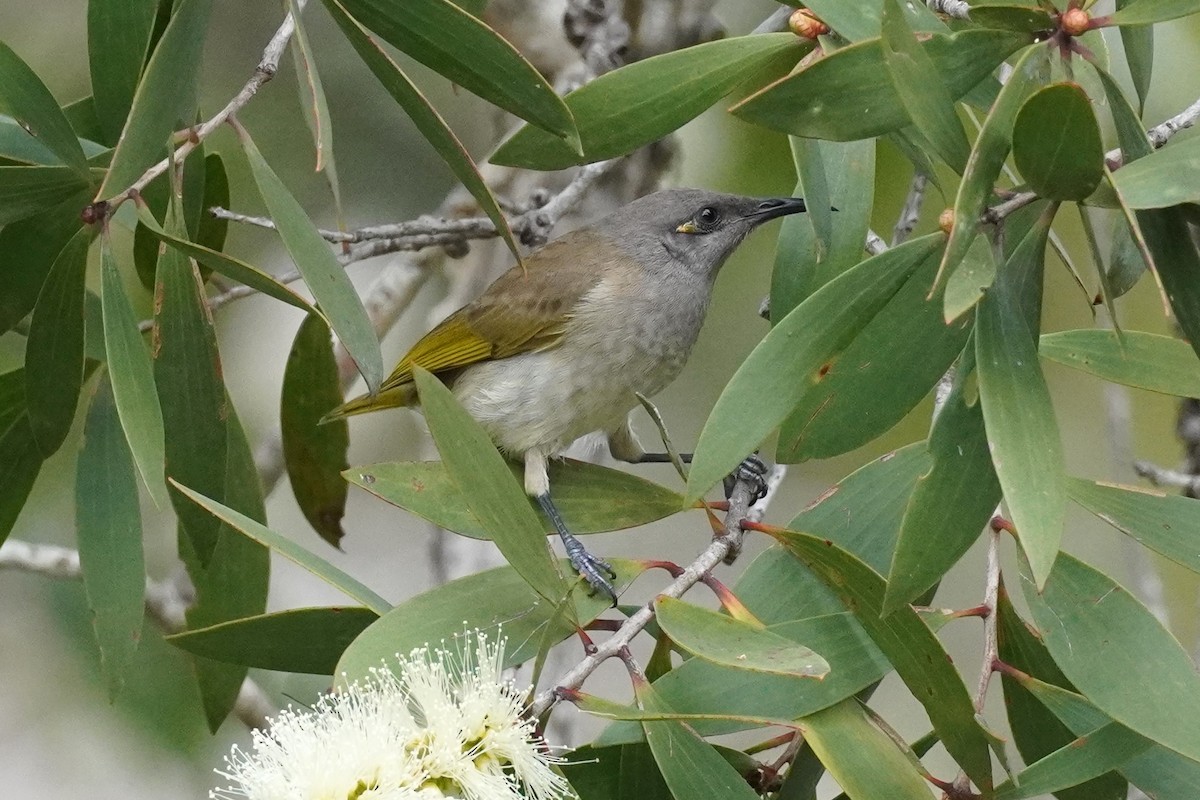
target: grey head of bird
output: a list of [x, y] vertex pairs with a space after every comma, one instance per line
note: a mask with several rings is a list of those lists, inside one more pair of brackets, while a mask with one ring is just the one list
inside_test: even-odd
[[687, 270], [710, 282], [730, 255], [749, 233], [763, 223], [776, 218], [805, 211], [805, 201], [799, 198], [756, 198], [688, 188], [662, 190], [632, 201], [592, 226], [607, 234], [648, 269]]

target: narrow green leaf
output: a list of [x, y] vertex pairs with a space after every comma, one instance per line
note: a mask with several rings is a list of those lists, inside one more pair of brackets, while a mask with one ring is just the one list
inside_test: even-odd
[[1188, 344], [1175, 338], [1136, 331], [1126, 331], [1119, 335], [1112, 331], [1089, 329], [1081, 329], [1042, 335], [1038, 353], [1045, 358], [1113, 382], [1180, 397], [1200, 397], [1200, 360]]
[[[892, 82], [878, 80], [886, 69], [881, 41], [873, 39], [845, 47], [768, 86], [733, 107], [731, 111], [744, 120], [797, 136], [844, 141], [873, 137], [909, 126], [912, 120]], [[950, 99], [957, 100], [987, 77], [1003, 60], [1031, 41], [1031, 35], [1019, 32], [975, 29], [952, 34], [934, 34], [921, 44], [943, 80]]]
[[483, 22], [447, 0], [340, 0], [353, 17], [393, 46], [471, 92], [566, 141], [577, 151], [579, 135], [570, 111], [538, 71], [508, 42]]
[[[572, 534], [583, 535], [637, 527], [679, 512], [684, 502], [681, 494], [619, 470], [569, 459], [554, 459], [548, 468], [555, 503], [566, 520], [570, 520]], [[392, 462], [348, 469], [343, 473], [344, 479], [390, 503], [420, 516], [447, 530], [477, 539], [492, 539], [491, 535], [468, 508], [466, 497], [441, 462]], [[553, 525], [533, 500], [528, 500], [547, 534], [556, 533]], [[522, 466], [507, 463], [515, 478], [519, 478]]]
[[1151, 24], [1190, 15], [1200, 11], [1200, 0], [1132, 0], [1108, 18], [1109, 24], [1123, 26]]
[[[224, 247], [228, 221], [210, 214], [209, 209], [215, 207], [227, 208], [230, 204], [230, 191], [228, 177], [222, 156], [218, 153], [210, 153], [205, 156], [204, 167], [204, 193], [199, 210], [199, 222], [195, 240], [198, 245], [219, 253]], [[199, 257], [192, 255], [203, 265], [215, 270]]]
[[78, 212], [88, 200], [81, 192], [51, 210], [25, 220], [0, 227], [0, 252], [4, 253], [4, 265], [0, 272], [0, 332], [10, 330], [34, 309], [38, 295], [54, 262], [67, 243], [82, 227]]
[[138, 328], [138, 322], [120, 277], [107, 234], [101, 238], [101, 295], [106, 357], [118, 413], [141, 478], [155, 504], [161, 508], [167, 504], [167, 493], [163, 482], [165, 455], [163, 416], [156, 392], [152, 361]]
[[367, 607], [340, 607], [302, 608], [233, 620], [167, 637], [167, 641], [193, 654], [214, 660], [258, 668], [290, 672], [332, 675], [343, 652], [358, 635], [380, 617]]
[[[26, 165], [64, 166], [63, 161], [36, 138], [32, 136], [13, 118], [0, 112], [0, 158], [13, 162], [13, 166]], [[79, 143], [84, 149], [85, 156], [90, 158], [104, 152], [106, 148], [96, 143], [81, 139]]]
[[965, 685], [936, 637], [911, 607], [901, 608], [886, 617], [881, 617], [883, 599], [886, 586], [884, 579], [867, 565], [840, 547], [818, 536], [787, 530], [775, 534], [781, 543], [820, 577], [839, 597], [891, 662], [916, 699], [921, 702], [947, 751], [985, 793], [991, 790], [991, 760], [987, 735], [976, 719], [973, 705]]
[[383, 377], [383, 365], [378, 342], [361, 300], [345, 271], [302, 208], [267, 163], [244, 129], [238, 132], [260, 193], [275, 224], [285, 247], [329, 321], [332, 328], [353, 359], [371, 392], [377, 391]]
[[[944, 281], [935, 276], [933, 292], [943, 291], [943, 317], [948, 323], [957, 320], [972, 311], [994, 281], [997, 271], [995, 257], [991, 243], [987, 238], [972, 235], [972, 239], [963, 258]], [[951, 238], [962, 229], [956, 226], [951, 233]], [[1006, 239], [1014, 234], [1006, 227]]]
[[1033, 566], [1039, 585], [1044, 583], [1059, 549], [1065, 514], [1064, 459], [1058, 427], [1048, 389], [1038, 361], [1036, 341], [1040, 300], [1045, 238], [1050, 220], [1046, 219], [1039, 235], [1029, 235], [1013, 254], [977, 308], [975, 342], [980, 399], [993, 463], [1023, 548]]
[[22, 59], [6, 43], [0, 42], [0, 112], [13, 117], [24, 130], [47, 148], [82, 181], [91, 180], [85, 156], [77, 137], [53, 96], [44, 84]]
[[943, 299], [940, 293], [930, 297], [928, 292], [940, 260], [940, 251], [931, 251], [899, 290], [863, 328], [830, 365], [817, 386], [810, 390], [782, 424], [778, 444], [780, 459], [792, 462], [833, 456], [853, 450], [888, 431], [916, 407], [960, 353], [970, 333], [973, 319], [968, 314], [947, 325], [943, 318]]
[[295, 22], [295, 32], [291, 47], [298, 78], [297, 84], [306, 123], [313, 137], [316, 156], [315, 170], [325, 174], [332, 193], [339, 225], [343, 222], [340, 187], [334, 151], [332, 122], [325, 93], [318, 69], [314, 52], [308, 37], [300, 8], [295, 0], [287, 0], [287, 7]]
[[[882, 0], [864, 0], [860, 2], [848, 3], [838, 0], [813, 0], [802, 4], [810, 9], [835, 32], [850, 41], [854, 42], [879, 36], [881, 32], [883, 5]], [[946, 25], [923, 4], [906, 4], [901, 8], [911, 28], [916, 31], [926, 33], [943, 33], [947, 31]], [[800, 5], [800, 3], [788, 0], [788, 5]]]
[[642, 743], [607, 747], [585, 746], [572, 750], [572, 758], [557, 767], [567, 778], [576, 794], [583, 800], [622, 800], [633, 797], [643, 800], [674, 800], [672, 795], [653, 760], [647, 745]]
[[823, 678], [829, 671], [829, 664], [812, 650], [763, 628], [665, 596], [660, 596], [655, 601], [656, 619], [659, 625], [678, 646], [706, 660], [739, 669], [801, 677]]
[[[688, 727], [677, 721], [647, 721], [641, 723], [648, 745], [675, 800], [706, 800], [717, 797], [727, 800], [755, 800], [758, 795], [740, 774], [706, 742]], [[670, 710], [649, 683], [639, 683], [634, 685], [639, 705], [650, 711], [666, 711]]]
[[[101, 152], [109, 151], [105, 146], [95, 144], [103, 139], [103, 135], [96, 112], [93, 96], [89, 95], [61, 107], [64, 114], [75, 133], [80, 139], [86, 155], [91, 158]], [[95, 145], [99, 150], [92, 152], [89, 145]]]
[[892, 737], [876, 725], [856, 700], [850, 699], [804, 718], [801, 722], [806, 742], [849, 797], [864, 800], [875, 798], [893, 800], [927, 800], [930, 794], [927, 784], [908, 755], [903, 752]]
[[860, 264], [822, 287], [774, 326], [743, 363], [723, 391], [700, 436], [688, 481], [687, 500], [695, 500], [730, 471], [794, 410], [807, 392], [820, 383], [829, 365], [900, 288], [925, 258], [943, 242], [939, 233], [908, 242]]
[[882, 50], [887, 71], [897, 93], [917, 128], [929, 141], [940, 158], [959, 174], [963, 173], [971, 149], [954, 107], [954, 102], [933, 61], [918, 41], [907, 22], [899, 0], [885, 0], [883, 6], [882, 31]]
[[88, 186], [88, 181], [69, 167], [55, 166], [0, 166], [0, 225], [5, 225], [31, 217], [55, 206]]
[[391, 604], [356, 579], [287, 538], [245, 515], [172, 481], [177, 490], [216, 518], [257, 542], [277, 552], [379, 615], [383, 615], [391, 609]]
[[1034, 90], [1049, 62], [1048, 49], [1032, 46], [1021, 56], [984, 121], [974, 144], [954, 201], [954, 223], [934, 285], [939, 288], [964, 260], [979, 231], [979, 219], [993, 192], [995, 184], [1005, 163], [1012, 145], [1013, 127], [1018, 113], [1026, 99]]
[[[223, 500], [227, 476], [227, 418], [231, 409], [223, 379], [215, 331], [198, 272], [186, 256], [172, 248], [162, 248], [155, 272], [155, 312], [152, 336], [155, 381], [166, 435], [166, 475], [214, 499]], [[207, 565], [219, 541], [220, 522], [172, 491], [172, 504], [200, 564]], [[167, 226], [178, 235], [185, 233], [179, 196], [174, 195], [167, 213]]]
[[469, 510], [491, 534], [493, 540], [506, 559], [539, 595], [553, 604], [560, 602], [567, 594], [567, 587], [547, 544], [541, 522], [531, 508], [520, 485], [485, 432], [459, 404], [450, 391], [431, 374], [418, 368], [414, 374], [423, 412], [448, 473], [463, 493]]
[[995, 796], [997, 800], [1020, 800], [1076, 786], [1121, 766], [1145, 752], [1154, 745], [1151, 741], [1116, 723], [1111, 723], [1076, 740], [1024, 769], [1011, 780], [997, 787]]
[[261, 293], [313, 315], [324, 316], [298, 294], [266, 273], [245, 262], [201, 244], [192, 242], [163, 230], [146, 206], [139, 206], [139, 223], [152, 237], [168, 245], [175, 250], [216, 272], [252, 288]]
[[934, 421], [928, 447], [933, 462], [930, 470], [919, 479], [906, 509], [890, 570], [883, 605], [885, 613], [890, 613], [905, 604], [912, 602], [940, 580], [977, 539], [1001, 498], [1000, 486], [993, 467], [980, 403], [969, 404], [967, 400], [967, 374], [964, 370], [971, 356], [968, 350], [958, 368], [960, 376]]
[[[507, 220], [468, 152], [438, 112], [400, 68], [367, 33], [338, 0], [326, 0], [326, 6], [360, 57], [388, 92], [404, 110], [422, 135], [438, 153], [491, 220], [514, 256], [520, 261], [521, 254]], [[562, 142], [556, 136], [551, 141]]]
[[1142, 234], [1156, 272], [1184, 338], [1200, 354], [1200, 253], [1192, 239], [1189, 225], [1182, 209], [1168, 208], [1136, 212], [1137, 229], [1133, 235]]
[[1044, 7], [1016, 2], [1010, 5], [979, 5], [970, 9], [970, 20], [983, 27], [1025, 31], [1035, 33], [1051, 31], [1056, 27], [1055, 20]]
[[322, 417], [343, 402], [338, 369], [329, 327], [319, 316], [308, 316], [300, 326], [286, 364], [281, 399], [280, 421], [285, 468], [296, 500], [304, 516], [323, 539], [336, 547], [345, 533], [341, 525], [349, 486], [340, 474], [347, 466], [346, 455], [349, 445], [348, 425], [344, 419], [320, 425]]
[[81, 569], [94, 631], [99, 645], [101, 666], [106, 679], [110, 702], [114, 699], [122, 687], [141, 635], [144, 618], [145, 571], [137, 479], [131, 454], [122, 432], [109, 380], [103, 375], [91, 402], [84, 430], [84, 439], [76, 467], [75, 522]]
[[[1149, 92], [1153, 68], [1154, 46], [1154, 34], [1152, 26], [1134, 26], [1126, 25], [1118, 29], [1133, 84], [1138, 97], [1139, 114], [1144, 112], [1146, 99]], [[1138, 0], [1116, 0], [1116, 8], [1118, 12]]]
[[157, 0], [89, 0], [87, 16], [88, 50], [91, 80], [97, 117], [104, 134], [104, 143], [116, 145], [130, 110], [149, 48], [151, 34], [158, 4]]
[[26, 379], [23, 368], [0, 374], [0, 545], [7, 538], [24, 506], [42, 465], [43, 459], [29, 422], [25, 392]]
[[[384, 660], [440, 640], [455, 640], [467, 631], [479, 629], [494, 637], [503, 637], [508, 641], [503, 662], [506, 667], [528, 661], [536, 656], [540, 639], [547, 634], [555, 643], [573, 635], [576, 630], [552, 604], [539, 597], [515, 570], [506, 566], [481, 572], [443, 584], [402, 602], [365, 630], [344, 652], [335, 670], [339, 686], [345, 686], [365, 678]], [[580, 624], [586, 624], [610, 608], [606, 596], [581, 593], [574, 601]], [[643, 563], [614, 559], [610, 562], [619, 575], [613, 584], [621, 591], [647, 568]], [[559, 568], [569, 569], [569, 563], [563, 560]]]
[[737, 37], [701, 44], [638, 61], [605, 74], [565, 96], [565, 101], [579, 126], [583, 157], [573, 151], [569, 143], [526, 125], [501, 145], [489, 160], [495, 164], [549, 170], [621, 156], [675, 131], [752, 77], [764, 72], [795, 63], [811, 46], [789, 33]]
[[1119, 193], [1129, 207], [1137, 209], [1161, 208], [1200, 201], [1200, 192], [1194, 184], [1200, 180], [1200, 141], [1194, 138], [1171, 144], [1113, 172], [1113, 180]]
[[180, 0], [141, 77], [107, 173], [96, 197], [103, 200], [126, 189], [149, 167], [164, 156], [167, 140], [181, 121], [187, 122], [195, 118], [196, 86], [212, 0]]
[[[1026, 568], [1021, 571], [1024, 594], [1048, 649], [1067, 678], [1098, 708], [1117, 721], [1160, 744], [1194, 760], [1200, 760], [1200, 678], [1189, 656], [1146, 608], [1123, 587], [1095, 569], [1065, 553], [1061, 554], [1041, 594], [1037, 591]], [[1129, 675], [1137, 675], [1136, 691], [1129, 691]]]
[[692, 714], [669, 710], [660, 710], [654, 711], [624, 704], [575, 690], [570, 695], [570, 702], [578, 709], [592, 715], [609, 719], [625, 721], [664, 720], [676, 720], [690, 723], [729, 719], [752, 727], [777, 726], [796, 727], [794, 720], [769, 717], [728, 717], [724, 715]]
[[1077, 201], [1087, 198], [1099, 185], [1104, 173], [1104, 154], [1099, 128], [1090, 101], [1082, 88], [1076, 84], [1060, 83], [1039, 90], [1026, 100], [1017, 117], [1013, 131], [1012, 145], [1015, 164], [1034, 192], [1047, 199], [1063, 201]]
[[72, 238], [58, 255], [43, 286], [31, 320], [26, 348], [26, 394], [29, 412], [29, 421], [43, 456], [48, 457], [60, 448], [70, 429], [78, 404], [83, 379], [84, 357], [84, 305], [87, 256], [92, 237], [92, 230], [81, 230]]
[[[191, 548], [189, 538], [180, 531], [179, 551], [196, 591], [197, 600], [187, 611], [188, 629], [202, 628], [230, 620], [261, 614], [265, 611], [270, 569], [270, 554], [267, 548], [229, 527], [222, 527], [217, 545], [207, 565], [202, 565]], [[228, 435], [225, 445], [226, 479], [221, 491], [228, 505], [254, 519], [266, 521], [262, 490], [250, 446], [233, 405], [225, 424]], [[200, 657], [192, 657], [193, 664], [208, 725], [214, 732], [235, 706], [247, 672], [247, 667], [218, 662]]]
[[1200, 548], [1197, 549], [1195, 532], [1200, 524], [1200, 501], [1186, 496], [1168, 494], [1155, 490], [1068, 478], [1067, 490], [1071, 499], [1119, 530], [1171, 560], [1195, 572], [1200, 572]]

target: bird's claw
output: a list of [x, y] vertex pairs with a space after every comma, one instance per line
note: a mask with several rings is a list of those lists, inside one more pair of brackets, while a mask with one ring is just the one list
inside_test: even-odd
[[[615, 607], [617, 597], [615, 589], [610, 579], [615, 579], [617, 574], [610, 564], [587, 551], [578, 540], [572, 537], [573, 541], [568, 544], [567, 553], [569, 560], [573, 567], [587, 582], [593, 594], [600, 592], [608, 596]], [[608, 573], [609, 578], [605, 577], [603, 573]]]
[[766, 480], [768, 469], [760, 457], [756, 453], [747, 456], [731, 474], [725, 478], [723, 484], [727, 500], [730, 496], [737, 482], [743, 481], [751, 484], [751, 506], [768, 494], [768, 486]]

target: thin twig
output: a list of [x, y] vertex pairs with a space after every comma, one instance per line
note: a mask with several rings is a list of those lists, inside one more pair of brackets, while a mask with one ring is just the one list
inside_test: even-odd
[[[755, 493], [751, 482], [739, 479], [735, 484], [729, 498], [729, 509], [724, 518], [723, 530], [693, 562], [685, 568], [680, 576], [658, 594], [678, 599], [701, 580], [703, 576], [723, 561], [728, 553], [740, 547], [744, 533], [740, 524], [747, 516]], [[556, 704], [560, 698], [558, 692], [565, 689], [578, 689], [589, 676], [605, 661], [619, 654], [652, 620], [655, 612], [652, 601], [627, 618], [616, 633], [599, 645], [594, 653], [586, 656], [559, 679], [555, 686], [539, 694], [531, 704], [530, 712], [532, 717], [539, 717]]]
[[918, 171], [913, 177], [908, 194], [899, 218], [894, 228], [891, 246], [895, 247], [908, 239], [918, 223], [928, 181], [927, 175]]
[[1135, 461], [1133, 466], [1136, 473], [1140, 476], [1150, 481], [1153, 485], [1179, 489], [1188, 493], [1200, 493], [1200, 475], [1194, 475], [1189, 473], [1161, 467], [1147, 461]]
[[885, 240], [872, 230], [868, 230], [865, 246], [866, 251], [872, 256], [879, 255], [887, 250], [888, 246]]
[[927, 4], [930, 9], [936, 13], [940, 13], [950, 17], [961, 19], [969, 19], [970, 6], [962, 0], [927, 0]]
[[994, 662], [998, 657], [997, 616], [996, 612], [1000, 579], [1000, 564], [999, 551], [1001, 531], [993, 526], [987, 532], [988, 542], [984, 605], [988, 612], [984, 619], [984, 649], [974, 701], [976, 712], [982, 714], [986, 701], [987, 692], [994, 669]]
[[[0, 546], [0, 570], [8, 569], [60, 580], [80, 580], [82, 576], [79, 554], [76, 550], [48, 544], [36, 544], [17, 539], [9, 539]], [[185, 612], [192, 602], [193, 589], [181, 573], [181, 580], [159, 581], [146, 577], [144, 599], [146, 616], [161, 630], [168, 634], [180, 632], [186, 628]], [[247, 676], [243, 683], [232, 712], [250, 728], [263, 728], [269, 723], [267, 718], [278, 710], [260, 686]]]

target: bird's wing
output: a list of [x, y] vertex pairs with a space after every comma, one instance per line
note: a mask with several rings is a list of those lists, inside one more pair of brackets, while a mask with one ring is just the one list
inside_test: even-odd
[[[525, 272], [517, 265], [501, 276], [475, 301], [451, 315], [415, 344], [381, 386], [381, 391], [395, 390], [411, 382], [413, 369], [418, 366], [436, 374], [452, 371], [476, 363], [552, 348], [558, 344], [577, 302], [598, 283], [602, 275], [597, 244], [612, 245], [590, 230], [579, 230], [557, 239], [527, 259]], [[566, 264], [563, 253], [571, 253], [575, 260], [589, 263]]]

